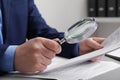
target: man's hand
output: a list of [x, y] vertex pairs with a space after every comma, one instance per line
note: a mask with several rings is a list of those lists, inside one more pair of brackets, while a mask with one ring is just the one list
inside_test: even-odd
[[[79, 50], [80, 54], [80, 55], [87, 54], [85, 53], [91, 52], [102, 48], [105, 47], [100, 44], [106, 39], [102, 38], [92, 37], [94, 38], [89, 38], [80, 42], [80, 47], [79, 48], [80, 52]], [[97, 57], [99, 58], [92, 59], [92, 61], [95, 61], [99, 59], [101, 57]]]
[[15, 66], [15, 70], [19, 71], [25, 74], [33, 74], [37, 71], [38, 73], [38, 71], [40, 72], [44, 71], [51, 62], [51, 61], [54, 57], [57, 54], [61, 52], [61, 47], [56, 41], [44, 38], [41, 38], [40, 37], [32, 39], [21, 45], [17, 47], [15, 55], [14, 66]]

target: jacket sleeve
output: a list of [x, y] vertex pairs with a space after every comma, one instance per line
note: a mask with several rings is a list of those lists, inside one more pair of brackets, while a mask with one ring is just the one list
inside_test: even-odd
[[1, 58], [8, 47], [10, 45], [2, 44], [0, 46], [0, 56]]
[[[48, 26], [50, 25], [47, 25], [45, 21], [42, 17], [37, 8], [36, 5], [35, 5], [33, 0], [28, 0], [29, 2], [29, 12], [28, 21], [29, 19], [28, 24], [28, 29], [27, 38], [30, 39], [36, 37], [40, 36], [39, 37], [49, 38], [50, 39], [59, 38], [59, 39], [63, 38], [64, 34], [63, 32], [59, 32], [55, 29]], [[64, 43], [62, 46], [62, 50], [61, 54], [59, 54], [60, 56], [68, 58], [72, 58], [78, 56], [78, 50], [79, 44], [70, 44]]]

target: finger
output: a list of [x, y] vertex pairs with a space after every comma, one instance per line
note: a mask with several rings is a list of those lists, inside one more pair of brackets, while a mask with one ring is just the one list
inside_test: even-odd
[[40, 63], [46, 66], [50, 64], [51, 64], [51, 59], [49, 59], [45, 57], [42, 55], [40, 57]]
[[40, 64], [39, 63], [37, 70], [35, 71], [39, 72], [37, 71], [42, 72], [48, 67], [46, 65]]
[[61, 40], [58, 38], [53, 39], [54, 41], [59, 42]]
[[44, 65], [40, 63], [41, 64], [36, 65], [36, 67], [31, 69], [31, 70], [24, 72], [21, 73], [26, 74], [32, 75], [35, 74], [39, 72], [42, 72], [48, 67]]
[[54, 58], [56, 54], [54, 54], [56, 53], [46, 48], [43, 48], [41, 52], [42, 55], [47, 58], [50, 59]]
[[95, 49], [95, 50], [103, 48], [103, 46], [94, 40], [92, 39], [94, 38], [91, 38], [87, 39], [86, 43], [88, 46], [89, 47]]
[[59, 44], [60, 44], [60, 39], [58, 38], [54, 38], [56, 39], [52, 39], [55, 41]]
[[96, 37], [93, 37], [93, 41], [94, 40], [99, 43], [101, 44], [105, 39], [106, 38], [102, 38], [98, 37], [100, 38]]
[[99, 56], [99, 57], [94, 58], [90, 60], [90, 61], [94, 62], [99, 61], [103, 58], [103, 56]]
[[[36, 43], [37, 42], [37, 48], [35, 48], [35, 50], [38, 53], [42, 54], [45, 57], [49, 59], [52, 59], [53, 57], [55, 57], [56, 53], [54, 51], [47, 48], [43, 45], [43, 40], [45, 40], [45, 38], [39, 38], [38, 36]], [[36, 44], [35, 47], [36, 47]], [[47, 40], [48, 40], [48, 39]], [[38, 42], [37, 41], [38, 41]], [[39, 43], [40, 43], [40, 44]], [[41, 43], [42, 43], [42, 44]]]
[[93, 61], [92, 62], [100, 61], [102, 59], [99, 57], [95, 58], [94, 58], [89, 61]]
[[48, 49], [52, 50], [53, 51], [56, 53], [60, 53], [61, 51], [61, 47], [56, 41], [47, 39], [44, 39], [43, 41], [43, 45]]

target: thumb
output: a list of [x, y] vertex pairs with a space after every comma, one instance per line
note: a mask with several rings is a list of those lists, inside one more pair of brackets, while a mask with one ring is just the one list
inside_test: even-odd
[[54, 41], [59, 42], [61, 40], [58, 38], [53, 39]]

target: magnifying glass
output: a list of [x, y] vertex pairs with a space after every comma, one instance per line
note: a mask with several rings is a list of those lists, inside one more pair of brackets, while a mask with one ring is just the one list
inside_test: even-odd
[[73, 25], [69, 28], [68, 29], [65, 33], [64, 36], [65, 37], [58, 42], [61, 44], [63, 44], [65, 42], [72, 44], [80, 42], [80, 41], [85, 39], [89, 37], [96, 31], [97, 27], [97, 23], [94, 18], [90, 19], [92, 18], [87, 18], [89, 19], [84, 19], [79, 21]]

